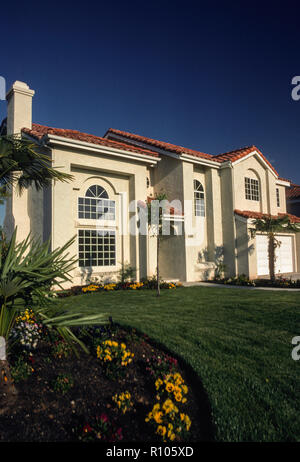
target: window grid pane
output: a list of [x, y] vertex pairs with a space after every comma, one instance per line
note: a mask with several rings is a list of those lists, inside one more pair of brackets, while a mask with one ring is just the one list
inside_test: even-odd
[[115, 200], [104, 199], [90, 198], [85, 197], [83, 198], [78, 198], [78, 217], [82, 219], [107, 220], [115, 220]]
[[79, 266], [82, 267], [105, 266], [116, 266], [116, 240], [115, 231], [107, 230], [78, 230], [78, 244]]
[[279, 188], [276, 188], [276, 195], [277, 203], [277, 207], [280, 207], [280, 197]]
[[245, 177], [245, 195], [246, 199], [255, 201], [259, 201], [259, 184], [258, 180], [250, 178]]
[[194, 208], [195, 216], [199, 216], [204, 217], [205, 215], [205, 207], [204, 190], [202, 185], [198, 180], [194, 180]]

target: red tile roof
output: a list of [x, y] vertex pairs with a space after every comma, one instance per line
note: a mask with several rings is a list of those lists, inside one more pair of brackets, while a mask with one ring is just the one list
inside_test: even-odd
[[[243, 211], [236, 209], [235, 208], [234, 213], [245, 218], [258, 219], [259, 219], [270, 216], [270, 215], [259, 212], [251, 211]], [[271, 215], [271, 218], [275, 218], [274, 219], [285, 216], [287, 215], [292, 223], [300, 223], [300, 217], [287, 213], [278, 213], [278, 215]]]
[[290, 183], [292, 182], [288, 179], [282, 178], [283, 177], [278, 177], [278, 180], [283, 181]]
[[292, 199], [300, 197], [300, 185], [292, 184], [291, 182], [291, 187], [286, 189], [286, 195], [287, 199]]
[[233, 162], [247, 155], [253, 151], [257, 151], [268, 165], [274, 172], [278, 177], [278, 173], [257, 147], [253, 145], [251, 146], [241, 148], [228, 152], [222, 154], [214, 155], [209, 154], [168, 143], [131, 133], [110, 128], [104, 136], [119, 135], [125, 137], [133, 142], [135, 141], [144, 143], [165, 150], [179, 154], [187, 154], [196, 157], [203, 158], [217, 162], [224, 163], [222, 162], [231, 161]]
[[66, 129], [55, 128], [33, 123], [31, 130], [27, 128], [23, 128], [21, 131], [40, 141], [45, 135], [54, 135], [76, 140], [109, 147], [150, 156], [155, 157], [159, 157], [158, 153], [147, 149], [128, 145], [127, 143], [114, 141], [99, 137], [94, 135], [88, 134], [74, 130]]
[[213, 160], [215, 160], [223, 162], [229, 161], [234, 162], [244, 157], [254, 151], [254, 150], [258, 152], [264, 160], [273, 171], [278, 176], [277, 172], [271, 164], [262, 153], [255, 145], [245, 147], [237, 149], [238, 150], [231, 151], [221, 154], [214, 156]]
[[[257, 151], [268, 165], [278, 177], [278, 173], [257, 147], [253, 145], [217, 155], [213, 155], [165, 142], [138, 135], [131, 133], [110, 128], [106, 133], [103, 138], [74, 130], [55, 128], [33, 123], [31, 130], [23, 127], [22, 131], [39, 140], [40, 140], [46, 135], [55, 135], [68, 138], [90, 143], [107, 146], [151, 156], [158, 157], [159, 153], [146, 148], [137, 146], [132, 143], [137, 142], [141, 142], [153, 147], [157, 148], [178, 154], [185, 154], [221, 163], [229, 161], [233, 162], [242, 158], [249, 154], [253, 151]], [[114, 135], [119, 135], [127, 139], [122, 141], [110, 138]]]
[[194, 156], [211, 160], [214, 160], [214, 156], [205, 153], [169, 143], [157, 140], [127, 132], [114, 129], [110, 128], [104, 136], [112, 134], [120, 135], [127, 138], [128, 140], [140, 142], [156, 147], [160, 149], [170, 151], [168, 152], [173, 152], [177, 154], [186, 154]]

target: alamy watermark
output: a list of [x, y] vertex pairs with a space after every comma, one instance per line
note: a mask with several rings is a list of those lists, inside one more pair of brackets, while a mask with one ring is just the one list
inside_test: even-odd
[[291, 96], [294, 101], [296, 101], [300, 100], [300, 76], [294, 76], [292, 79], [291, 83], [294, 87], [291, 92]]
[[292, 349], [292, 359], [296, 361], [299, 360], [300, 360], [300, 336], [297, 336], [292, 339], [292, 344], [296, 346]]
[[6, 98], [6, 81], [4, 77], [2, 76], [0, 76], [0, 100], [5, 100]]
[[[118, 208], [116, 202], [108, 199], [101, 199], [95, 200], [94, 210], [93, 215], [96, 219], [96, 227], [101, 233], [110, 231], [110, 225], [114, 226], [118, 224], [116, 231], [119, 235], [127, 236], [125, 235], [157, 236], [158, 234], [162, 236], [186, 236], [186, 246], [201, 246], [205, 238], [205, 217], [204, 210], [198, 214], [197, 201], [189, 200], [184, 200], [183, 203], [179, 200], [170, 201], [153, 199], [150, 204], [140, 200], [135, 200], [128, 202], [128, 197], [127, 193], [123, 193], [119, 198]], [[82, 205], [79, 213], [84, 217], [85, 206]], [[90, 205], [87, 203], [87, 213], [90, 213]]]

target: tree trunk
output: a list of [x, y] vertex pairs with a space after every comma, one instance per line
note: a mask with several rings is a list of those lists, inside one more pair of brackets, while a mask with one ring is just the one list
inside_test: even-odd
[[159, 250], [160, 238], [158, 234], [157, 236], [157, 296], [160, 296], [160, 282], [159, 277], [160, 279], [159, 268]]
[[268, 247], [269, 267], [269, 273], [271, 281], [274, 282], [275, 280], [275, 258], [276, 260], [275, 254], [275, 250], [276, 246], [275, 241], [275, 237], [273, 233], [269, 233]]
[[6, 357], [6, 342], [4, 337], [0, 337], [0, 415], [5, 413], [9, 411], [12, 407], [16, 401], [17, 391], [14, 385], [12, 377], [11, 377], [9, 364]]

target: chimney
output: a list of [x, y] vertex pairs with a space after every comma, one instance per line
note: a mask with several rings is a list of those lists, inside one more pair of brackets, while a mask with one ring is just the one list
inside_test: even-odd
[[32, 97], [34, 96], [35, 92], [29, 88], [29, 87], [26, 83], [19, 81], [15, 81], [11, 88], [8, 92], [6, 98], [8, 103], [7, 110], [7, 134], [19, 134], [24, 126], [25, 127], [31, 129], [32, 127]]

